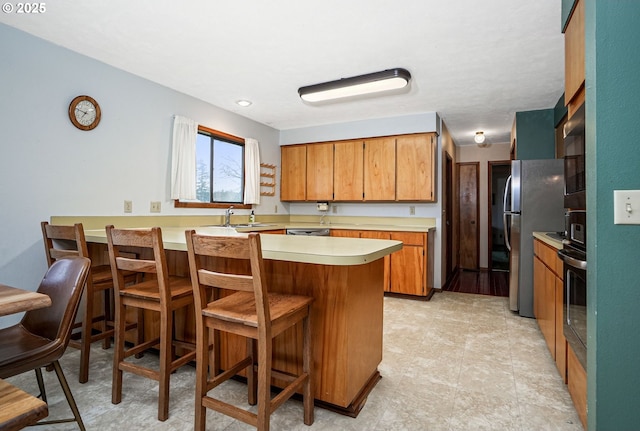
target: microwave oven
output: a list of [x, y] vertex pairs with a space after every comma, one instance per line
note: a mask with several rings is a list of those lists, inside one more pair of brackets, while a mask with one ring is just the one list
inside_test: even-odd
[[581, 106], [567, 122], [564, 127], [564, 159], [565, 187], [564, 204], [565, 208], [574, 209], [586, 209], [585, 144], [585, 107], [583, 103]]

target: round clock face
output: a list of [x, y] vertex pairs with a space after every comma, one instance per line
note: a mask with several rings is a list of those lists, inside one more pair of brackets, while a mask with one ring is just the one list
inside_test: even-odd
[[99, 123], [101, 115], [100, 107], [94, 99], [88, 96], [79, 96], [74, 98], [69, 107], [69, 116], [72, 123], [78, 128], [82, 130], [91, 130], [96, 127]]

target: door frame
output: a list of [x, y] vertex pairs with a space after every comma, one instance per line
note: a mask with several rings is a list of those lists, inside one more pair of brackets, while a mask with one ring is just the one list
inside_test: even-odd
[[[457, 257], [458, 267], [461, 269], [480, 270], [480, 227], [479, 223], [480, 215], [480, 162], [476, 161], [474, 162], [459, 162], [456, 164], [457, 178], [456, 194], [458, 203], [458, 232], [459, 232], [457, 240], [458, 244], [457, 251]], [[460, 243], [461, 239], [461, 231], [459, 226], [462, 221], [460, 197], [460, 168], [465, 165], [474, 165], [476, 168], [476, 177], [475, 181], [476, 195], [476, 207], [475, 211], [476, 217], [476, 240], [475, 263], [475, 269], [467, 268], [462, 268], [460, 255], [461, 245]]]
[[489, 271], [492, 271], [493, 267], [492, 250], [493, 243], [492, 232], [492, 210], [493, 178], [493, 168], [496, 166], [511, 166], [511, 160], [502, 160], [500, 161], [488, 161], [488, 168], [487, 187], [488, 191], [487, 196], [488, 199], [487, 206], [488, 211], [487, 224], [488, 265], [487, 266]]
[[447, 286], [451, 280], [455, 272], [456, 262], [454, 262], [454, 236], [456, 220], [454, 212], [454, 194], [453, 159], [446, 150], [444, 153], [444, 179], [443, 186], [444, 201], [443, 208], [444, 212], [443, 229], [445, 237], [444, 242], [445, 249], [442, 255], [444, 260], [444, 274], [442, 286]]

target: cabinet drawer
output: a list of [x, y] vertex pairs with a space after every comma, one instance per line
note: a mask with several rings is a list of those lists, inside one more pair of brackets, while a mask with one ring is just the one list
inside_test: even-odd
[[391, 232], [391, 239], [401, 241], [405, 244], [408, 245], [422, 246], [426, 246], [426, 233], [418, 232]]

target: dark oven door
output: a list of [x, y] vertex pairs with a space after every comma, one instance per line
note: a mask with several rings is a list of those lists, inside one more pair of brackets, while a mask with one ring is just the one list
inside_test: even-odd
[[587, 296], [586, 273], [586, 258], [584, 252], [565, 247], [565, 249], [558, 251], [558, 256], [562, 259], [564, 267], [564, 307], [563, 311], [564, 323], [564, 335], [583, 367], [586, 369], [587, 329]]

